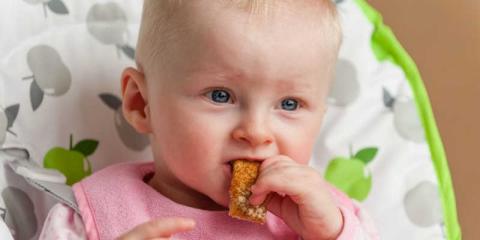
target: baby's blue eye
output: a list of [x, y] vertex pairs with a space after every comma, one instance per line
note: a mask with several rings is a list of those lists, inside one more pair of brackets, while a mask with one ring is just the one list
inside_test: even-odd
[[214, 90], [212, 91], [211, 92], [211, 96], [210, 96], [212, 101], [219, 103], [228, 103], [230, 99], [230, 95], [227, 91], [223, 90]]
[[281, 103], [282, 110], [283, 109], [289, 111], [293, 111], [297, 109], [298, 107], [298, 101], [290, 98], [291, 99], [284, 99]]

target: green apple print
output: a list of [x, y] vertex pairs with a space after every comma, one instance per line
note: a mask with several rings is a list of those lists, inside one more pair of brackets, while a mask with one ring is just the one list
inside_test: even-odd
[[372, 175], [366, 167], [374, 158], [378, 152], [378, 148], [374, 147], [368, 147], [370, 148], [365, 148], [359, 151], [354, 155], [349, 157], [337, 157], [330, 161], [325, 172], [325, 179], [332, 184], [344, 192], [350, 197], [359, 201], [363, 201], [368, 195], [370, 191], [372, 183]]
[[[94, 153], [98, 145], [98, 141], [89, 139], [86, 139], [79, 142], [73, 147], [73, 135], [70, 135], [70, 145], [68, 150], [64, 148], [60, 147], [55, 147], [51, 149], [45, 154], [43, 163], [45, 168], [55, 169], [60, 171], [66, 176], [68, 185], [72, 185], [92, 173], [92, 169], [91, 164], [87, 157]], [[85, 169], [85, 161], [87, 165], [87, 169]]]

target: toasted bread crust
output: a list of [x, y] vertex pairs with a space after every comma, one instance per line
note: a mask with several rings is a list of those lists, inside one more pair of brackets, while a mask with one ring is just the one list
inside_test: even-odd
[[265, 223], [266, 215], [265, 202], [258, 206], [254, 206], [249, 203], [248, 200], [251, 194], [250, 188], [255, 182], [258, 176], [260, 164], [261, 163], [257, 161], [237, 160], [233, 162], [233, 168], [232, 179], [229, 194], [230, 192], [229, 215], [232, 217], [253, 222], [262, 224]]

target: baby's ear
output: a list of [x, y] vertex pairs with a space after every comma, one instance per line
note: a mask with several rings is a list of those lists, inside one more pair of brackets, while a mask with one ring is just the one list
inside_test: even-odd
[[144, 74], [136, 69], [131, 67], [128, 67], [123, 71], [122, 76], [122, 111], [125, 118], [130, 124], [134, 128], [140, 133], [151, 133], [150, 118], [148, 100], [145, 78]]

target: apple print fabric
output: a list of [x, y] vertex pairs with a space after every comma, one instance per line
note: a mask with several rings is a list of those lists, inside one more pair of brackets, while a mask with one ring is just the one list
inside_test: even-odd
[[70, 135], [70, 140], [69, 147], [67, 148], [57, 146], [50, 149], [48, 151], [44, 156], [43, 163], [44, 168], [59, 170], [66, 178], [66, 184], [70, 186], [92, 173], [92, 165], [90, 161], [87, 157], [94, 153], [98, 145], [98, 141], [90, 139], [81, 140], [73, 146], [73, 135]]
[[63, 62], [60, 56], [56, 50], [46, 45], [37, 45], [29, 50], [27, 56], [27, 63], [33, 75], [22, 78], [22, 80], [32, 80], [30, 87], [30, 100], [33, 111], [37, 109], [43, 101], [44, 95], [56, 96], [60, 96], [64, 94], [69, 90], [71, 83], [71, 76], [69, 70]]
[[50, 11], [56, 14], [68, 14], [69, 12], [66, 6], [63, 2], [62, 0], [23, 0], [27, 3], [34, 5], [42, 6], [45, 18], [48, 16], [48, 12]]
[[[115, 162], [131, 160], [151, 160], [148, 138], [137, 134], [126, 122], [121, 112], [120, 85], [120, 75], [123, 68], [134, 64], [133, 59], [141, 11], [141, 2], [127, 0], [123, 1], [19, 0], [0, 1], [0, 36], [9, 36], [0, 40], [0, 50], [3, 54], [0, 58], [0, 150], [0, 194], [0, 216], [14, 233], [16, 239], [36, 239], [50, 207], [58, 201], [55, 195], [62, 197], [62, 193], [55, 192], [54, 197], [32, 186], [22, 176], [36, 177], [36, 183], [45, 186], [58, 184], [59, 179], [63, 179], [62, 185], [69, 186], [95, 171]], [[28, 150], [28, 160], [4, 153], [14, 148], [22, 148]], [[18, 174], [11, 168], [12, 163], [27, 166]], [[55, 173], [61, 174], [64, 178], [59, 178]]]
[[[75, 208], [70, 186], [95, 171], [113, 163], [136, 160], [152, 160], [148, 138], [137, 133], [124, 119], [121, 108], [120, 75], [124, 67], [134, 65], [135, 47], [141, 13], [141, 1], [121, 0], [7, 0], [0, 2], [0, 36], [5, 36], [0, 43], [0, 123], [0, 216], [7, 224], [16, 239], [35, 239], [51, 206], [60, 200]], [[385, 28], [375, 11], [368, 6], [364, 0], [336, 0], [341, 18], [344, 39], [336, 69], [337, 73], [328, 98], [328, 108], [323, 127], [315, 145], [311, 165], [324, 174], [326, 180], [366, 207], [375, 221], [382, 239], [460, 239], [452, 189], [445, 158], [433, 120], [424, 115], [431, 111], [427, 98], [423, 97], [421, 79], [412, 79], [411, 68], [405, 68], [404, 56], [398, 57], [398, 48], [388, 48], [394, 39], [384, 39]]]

